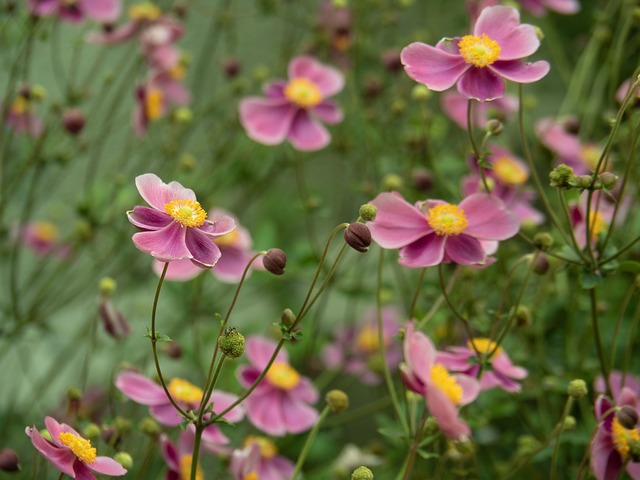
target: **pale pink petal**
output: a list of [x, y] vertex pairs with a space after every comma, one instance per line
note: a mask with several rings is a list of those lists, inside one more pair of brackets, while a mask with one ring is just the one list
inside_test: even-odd
[[[173, 222], [163, 229], [155, 231], [150, 231], [137, 233], [132, 236], [132, 240], [138, 249], [151, 255], [161, 261], [170, 261], [191, 258], [193, 254], [187, 246], [185, 240], [186, 233], [189, 228], [183, 226], [177, 222]], [[200, 254], [202, 252], [198, 251], [196, 253]]]
[[209, 268], [215, 265], [221, 256], [220, 248], [206, 235], [197, 228], [183, 228], [187, 230], [184, 237], [185, 244], [190, 254], [190, 260], [195, 264], [203, 268]]
[[26, 427], [26, 434], [31, 437], [31, 440], [34, 446], [56, 469], [73, 477], [73, 465], [76, 461], [76, 457], [70, 449], [62, 447], [57, 447], [42, 437], [38, 430], [35, 428]]
[[409, 77], [416, 81], [424, 84], [429, 88], [436, 91], [442, 91], [452, 87], [466, 70], [470, 67], [460, 55], [453, 55], [445, 51], [419, 42], [415, 42], [404, 48], [401, 53], [401, 60]]
[[[180, 424], [184, 419], [175, 408], [169, 401], [165, 395], [165, 404], [160, 405], [156, 405], [150, 406], [149, 410], [154, 418], [163, 425], [170, 426], [176, 426]], [[184, 409], [185, 405], [180, 406]]]
[[459, 92], [467, 98], [484, 102], [500, 98], [504, 95], [504, 81], [487, 67], [483, 68], [471, 67], [461, 76], [457, 86]]
[[59, 435], [64, 432], [69, 431], [77, 435], [77, 432], [67, 425], [58, 423], [53, 417], [47, 416], [44, 421], [46, 429], [50, 434], [54, 443], [60, 447], [64, 448], [60, 442]]
[[468, 265], [483, 263], [486, 253], [480, 242], [476, 239], [468, 235], [461, 234], [456, 236], [450, 236], [447, 240], [445, 247], [445, 256], [447, 259], [459, 264]]
[[213, 424], [205, 428], [202, 435], [203, 446], [213, 453], [218, 450], [218, 446], [225, 445], [229, 443], [229, 439], [222, 433], [220, 429], [217, 425]]
[[375, 221], [367, 223], [374, 241], [383, 248], [392, 249], [403, 247], [432, 232], [431, 228], [422, 212], [402, 198], [398, 192], [385, 192], [380, 194], [370, 203], [377, 207], [377, 212]]
[[[263, 371], [276, 348], [277, 344], [273, 341], [259, 336], [251, 336], [246, 339], [245, 346], [245, 352], [252, 366]], [[286, 350], [280, 349], [275, 361], [288, 363], [288, 356]]]
[[637, 397], [635, 393], [631, 389], [627, 387], [623, 387], [617, 400], [617, 406], [621, 406], [625, 405], [637, 408]]
[[[164, 279], [171, 281], [187, 281], [194, 278], [204, 271], [204, 269], [197, 266], [187, 258], [182, 260], [177, 260], [169, 262], [169, 265]], [[153, 271], [159, 276], [161, 275], [166, 263], [153, 259]]]
[[221, 212], [211, 212], [209, 217], [202, 226], [197, 228], [204, 234], [213, 239], [229, 233], [236, 228], [236, 221], [232, 216], [224, 214]]
[[437, 352], [435, 347], [428, 336], [419, 331], [415, 331], [413, 322], [407, 322], [405, 329], [405, 337], [403, 345], [404, 356], [404, 360], [410, 374], [415, 377], [424, 385], [428, 384], [430, 370], [435, 361]]
[[526, 377], [528, 373], [527, 370], [521, 367], [514, 366], [509, 358], [506, 353], [502, 352], [502, 353], [493, 358], [491, 362], [495, 370], [508, 377], [516, 379], [522, 379]]
[[[444, 112], [447, 115], [459, 126], [465, 130], [467, 127], [467, 111], [469, 99], [463, 96], [457, 90], [452, 90], [444, 93], [441, 97], [441, 105]], [[479, 102], [475, 102], [472, 111], [472, 121], [475, 126], [483, 127], [487, 120], [487, 104]]]
[[400, 249], [399, 263], [404, 266], [412, 268], [420, 268], [432, 266], [440, 264], [443, 260], [445, 255], [445, 247], [448, 236], [438, 235], [432, 232], [407, 246]]
[[337, 124], [343, 120], [343, 114], [341, 110], [333, 101], [326, 100], [311, 109], [314, 115], [316, 116], [324, 122], [330, 124]]
[[545, 61], [539, 61], [531, 63], [524, 62], [517, 60], [507, 60], [503, 61], [497, 61], [485, 68], [493, 71], [502, 77], [513, 82], [525, 84], [535, 82], [546, 76], [550, 69], [549, 63]]
[[464, 211], [468, 221], [468, 225], [463, 234], [481, 239], [490, 240], [504, 240], [513, 236], [519, 231], [519, 223], [516, 217], [510, 212], [506, 208], [503, 202], [499, 199], [488, 194], [478, 193], [465, 198], [458, 206]]
[[312, 117], [309, 111], [305, 109], [298, 109], [291, 123], [291, 127], [289, 132], [287, 138], [296, 149], [302, 151], [313, 151], [321, 149], [329, 144], [331, 137], [328, 131], [319, 121]]
[[520, 25], [520, 19], [519, 12], [515, 8], [503, 6], [493, 6], [483, 10], [477, 20], [474, 29], [474, 35], [478, 36], [485, 34], [500, 45], [500, 49], [499, 60], [511, 60], [526, 57], [532, 54], [538, 49], [540, 42], [536, 34], [534, 27], [530, 25]]
[[169, 401], [161, 385], [148, 378], [143, 375], [133, 372], [124, 371], [117, 375], [115, 385], [125, 396], [138, 403], [149, 406], [167, 404]]
[[110, 23], [117, 20], [121, 12], [121, 4], [120, 0], [79, 0], [79, 7], [87, 16], [96, 21], [106, 23]]
[[282, 396], [282, 403], [280, 407], [283, 413], [283, 418], [285, 426], [288, 432], [294, 434], [303, 432], [309, 430], [316, 422], [319, 416], [317, 410], [298, 399], [294, 398], [288, 394]]
[[308, 56], [299, 56], [291, 60], [288, 69], [288, 75], [290, 80], [297, 78], [305, 78], [313, 82], [319, 89], [323, 97], [329, 97], [334, 95], [342, 90], [344, 86], [344, 76], [338, 69], [321, 63], [312, 57]]
[[273, 391], [266, 395], [257, 396], [255, 390], [245, 401], [248, 419], [256, 427], [266, 433], [275, 436], [282, 436], [286, 434], [287, 430], [284, 418], [284, 413], [282, 409], [281, 392]]
[[216, 264], [211, 270], [211, 273], [219, 280], [223, 282], [234, 283], [238, 282], [241, 278], [248, 263], [253, 256], [250, 252], [241, 249], [228, 247], [224, 248], [221, 247], [222, 256]]
[[635, 462], [631, 462], [627, 464], [626, 471], [633, 480], [640, 480], [640, 463]]
[[165, 204], [177, 199], [182, 200], [196, 200], [195, 193], [190, 189], [185, 188], [180, 183], [173, 181], [166, 185], [156, 174], [148, 173], [136, 177], [135, 182], [137, 189], [144, 200], [155, 209], [164, 212], [165, 210]]
[[478, 396], [480, 392], [480, 385], [476, 379], [470, 376], [462, 374], [457, 374], [453, 376], [457, 384], [462, 388], [463, 392], [461, 400], [459, 405], [466, 405], [474, 401]]
[[173, 222], [173, 218], [169, 215], [158, 210], [143, 206], [135, 206], [133, 211], [128, 211], [127, 214], [129, 221], [135, 226], [143, 230], [148, 230], [150, 231], [159, 230], [166, 227]]
[[298, 385], [290, 391], [291, 396], [310, 404], [313, 404], [317, 402], [319, 398], [319, 394], [317, 390], [310, 379], [306, 377], [300, 377]]
[[440, 389], [430, 384], [426, 396], [426, 403], [429, 410], [435, 419], [441, 431], [448, 437], [455, 440], [463, 436], [470, 436], [471, 432], [469, 426], [458, 417], [458, 409], [446, 396]]
[[111, 458], [103, 456], [99, 456], [95, 458], [93, 463], [87, 466], [93, 471], [97, 473], [106, 475], [111, 476], [120, 476], [126, 474], [127, 470], [121, 466], [118, 462]]
[[[214, 405], [214, 413], [219, 413], [227, 408], [238, 400], [238, 396], [233, 394], [217, 390], [214, 390], [210, 400]], [[224, 418], [231, 422], [240, 422], [244, 417], [245, 411], [243, 405], [238, 405], [224, 415]]]
[[30, 12], [37, 16], [47, 16], [55, 14], [57, 11], [59, 3], [59, 0], [29, 0], [27, 5]]
[[258, 142], [267, 145], [275, 145], [280, 143], [286, 138], [289, 133], [293, 119], [296, 113], [296, 109], [287, 100], [276, 100], [251, 97], [241, 101], [239, 109], [240, 113], [240, 120], [248, 136]]

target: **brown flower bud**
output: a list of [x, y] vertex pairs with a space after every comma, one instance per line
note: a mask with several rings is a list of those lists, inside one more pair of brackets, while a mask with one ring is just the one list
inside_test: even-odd
[[400, 54], [400, 50], [396, 49], [389, 49], [382, 52], [381, 57], [381, 62], [385, 69], [391, 72], [397, 72], [401, 70], [403, 66], [401, 61]]
[[625, 405], [615, 412], [615, 416], [619, 423], [626, 429], [634, 429], [638, 423], [639, 418], [637, 410], [629, 405]]
[[83, 129], [85, 125], [85, 117], [83, 112], [80, 109], [74, 108], [65, 111], [62, 116], [62, 123], [66, 131], [75, 136], [79, 134]]
[[275, 248], [271, 248], [263, 257], [263, 265], [267, 271], [276, 275], [283, 275], [286, 264], [286, 255], [281, 249]]
[[344, 230], [344, 238], [346, 243], [355, 250], [362, 253], [367, 252], [372, 240], [371, 233], [369, 229], [364, 223], [352, 223]]
[[19, 471], [21, 467], [19, 458], [15, 451], [9, 448], [5, 448], [0, 451], [0, 471], [11, 472], [15, 472]]
[[221, 61], [222, 68], [225, 74], [229, 78], [234, 78], [240, 73], [241, 69], [241, 63], [237, 58], [233, 57], [229, 57]]
[[537, 257], [533, 265], [532, 270], [535, 274], [540, 275], [544, 275], [548, 270], [550, 266], [548, 258], [546, 254], [540, 253]]
[[412, 175], [412, 179], [413, 185], [415, 189], [420, 191], [425, 192], [431, 189], [433, 185], [433, 178], [432, 174], [428, 170], [420, 168], [413, 171]]

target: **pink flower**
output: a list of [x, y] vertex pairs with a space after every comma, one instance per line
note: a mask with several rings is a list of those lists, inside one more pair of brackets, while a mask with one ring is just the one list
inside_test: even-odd
[[577, 13], [580, 9], [580, 4], [578, 0], [518, 0], [523, 7], [534, 15], [539, 16], [544, 16], [548, 10], [551, 10], [561, 14], [566, 14], [568, 15]]
[[63, 20], [74, 23], [78, 23], [82, 21], [86, 18], [103, 23], [110, 23], [115, 21], [121, 13], [121, 4], [120, 0], [28, 0], [28, 8], [30, 13], [36, 16], [46, 16], [57, 15]]
[[378, 195], [371, 203], [377, 207], [377, 215], [375, 221], [368, 223], [373, 239], [384, 249], [400, 249], [399, 264], [413, 268], [417, 268], [437, 265], [443, 262], [452, 262], [465, 265], [482, 264], [487, 261], [487, 255], [497, 250], [497, 241], [512, 237], [518, 232], [519, 222], [498, 198], [485, 194], [475, 194], [467, 197], [458, 205], [449, 204], [440, 200], [427, 200], [411, 205], [396, 192], [386, 192]]
[[575, 123], [575, 119], [569, 117], [562, 121], [558, 121], [551, 118], [546, 118], [539, 120], [536, 124], [536, 132], [542, 144], [557, 155], [557, 164], [563, 163], [572, 168], [577, 175], [588, 174], [594, 170], [601, 154], [602, 150], [598, 145], [592, 142], [586, 143], [582, 143], [578, 135], [568, 130]]
[[517, 60], [535, 53], [540, 43], [533, 26], [521, 23], [518, 11], [514, 8], [502, 6], [492, 6], [484, 9], [479, 16], [473, 29], [473, 34], [451, 39], [444, 38], [434, 47], [418, 42], [413, 43], [403, 49], [401, 56], [407, 74], [413, 79], [436, 91], [444, 91], [456, 84], [459, 92], [467, 98], [483, 101], [489, 101], [503, 96], [504, 92], [503, 78], [518, 83], [531, 83], [539, 80], [547, 74], [550, 67], [546, 61], [527, 63]]
[[277, 448], [273, 442], [267, 438], [256, 436], [248, 436], [244, 442], [243, 449], [234, 450], [230, 460], [229, 469], [235, 480], [247, 480], [253, 478], [263, 480], [286, 480], [290, 479], [295, 469], [295, 464], [288, 459], [278, 454]]
[[[248, 417], [252, 424], [261, 430], [271, 435], [282, 436], [288, 433], [299, 433], [307, 430], [313, 426], [318, 417], [318, 412], [308, 404], [314, 404], [318, 399], [318, 393], [309, 379], [300, 375], [288, 362], [288, 356], [285, 350], [281, 350], [264, 378], [253, 392], [245, 401]], [[276, 347], [275, 342], [265, 338], [253, 336], [247, 339], [245, 346], [250, 365], [242, 366], [238, 372], [239, 380], [243, 387], [249, 387], [259, 376], [266, 366]]]
[[[115, 386], [128, 398], [140, 404], [148, 406], [151, 414], [159, 423], [168, 426], [178, 426], [184, 419], [173, 406], [161, 385], [142, 375], [131, 371], [123, 371], [116, 377]], [[179, 378], [174, 378], [168, 383], [167, 387], [172, 397], [184, 411], [194, 410], [198, 409], [204, 394], [203, 390], [187, 381]], [[216, 424], [208, 426], [204, 431], [202, 438], [205, 445], [211, 450], [218, 450], [220, 445], [228, 444], [229, 440], [220, 430]], [[222, 391], [214, 390], [209, 401], [214, 404], [214, 413], [223, 411], [237, 400], [238, 396]], [[244, 416], [244, 410], [242, 406], [236, 406], [222, 417], [231, 422], [239, 422]], [[208, 413], [205, 418], [209, 417]]]
[[121, 339], [127, 337], [130, 333], [131, 329], [129, 324], [123, 314], [116, 308], [111, 299], [107, 296], [102, 296], [99, 306], [98, 314], [101, 319], [106, 332], [115, 339]]
[[[507, 115], [517, 111], [517, 99], [511, 95], [506, 95], [502, 98], [497, 99], [490, 103], [480, 102], [476, 102], [473, 106], [472, 115], [472, 122], [475, 126], [483, 128], [490, 117], [492, 118], [504, 119]], [[444, 93], [441, 97], [441, 105], [443, 112], [461, 128], [467, 130], [467, 117], [468, 99], [455, 90], [451, 90]]]
[[[617, 90], [615, 94], [615, 98], [618, 103], [622, 104], [631, 86], [635, 79], [626, 79], [620, 86]], [[635, 103], [636, 107], [640, 101], [640, 87], [636, 87], [632, 98], [631, 105]]]
[[[322, 359], [327, 368], [340, 370], [353, 375], [366, 384], [377, 384], [382, 380], [378, 373], [382, 367], [381, 362], [376, 311], [372, 309], [366, 312], [357, 324], [353, 324], [339, 329], [335, 336], [335, 340], [326, 346], [322, 353]], [[394, 341], [393, 336], [398, 332], [400, 312], [394, 307], [386, 307], [382, 309], [383, 339], [386, 351], [386, 359], [390, 370], [394, 370], [400, 362], [402, 354], [400, 344]]]
[[24, 245], [30, 248], [38, 255], [43, 257], [54, 255], [62, 259], [66, 258], [69, 254], [71, 249], [70, 245], [61, 242], [59, 228], [54, 224], [47, 221], [33, 221], [21, 227], [16, 227], [16, 232], [20, 232], [21, 238]]
[[[591, 245], [594, 249], [601, 235], [606, 233], [613, 218], [613, 214], [615, 209], [615, 199], [608, 194], [603, 194], [598, 190], [592, 197], [591, 202], [591, 207], [589, 213], [589, 226], [591, 234]], [[587, 194], [580, 195], [578, 203], [570, 206], [570, 212], [573, 230], [577, 243], [580, 248], [584, 248], [587, 243]], [[623, 203], [619, 207], [619, 211], [616, 217], [616, 224], [623, 222], [628, 210], [631, 206], [632, 202], [631, 198], [626, 197], [621, 200], [617, 199]]]
[[[251, 249], [252, 241], [248, 230], [239, 225], [236, 219], [236, 229], [229, 233], [213, 240], [221, 252], [221, 256], [215, 266], [210, 269], [211, 273], [222, 282], [235, 283], [239, 281], [248, 263], [254, 255]], [[178, 260], [170, 263], [165, 278], [166, 280], [181, 281], [187, 281], [199, 275], [203, 270], [188, 260]], [[213, 209], [209, 211], [210, 218], [216, 218], [224, 215], [234, 217], [228, 212], [221, 209]], [[153, 269], [159, 276], [165, 266], [162, 262], [154, 260]], [[252, 268], [262, 269], [262, 262], [258, 261], [253, 263]]]
[[279, 80], [269, 84], [265, 88], [266, 98], [250, 97], [240, 101], [240, 120], [249, 137], [258, 142], [267, 145], [275, 145], [287, 140], [298, 150], [307, 151], [318, 150], [328, 145], [331, 137], [329, 133], [320, 121], [331, 124], [339, 123], [344, 118], [338, 106], [328, 98], [340, 92], [344, 85], [344, 77], [337, 69], [323, 64], [310, 56], [299, 56], [290, 61], [288, 69], [289, 82]]
[[476, 380], [470, 376], [458, 374], [450, 374], [445, 366], [437, 361], [437, 351], [429, 338], [421, 332], [415, 330], [413, 322], [409, 321], [406, 326], [404, 341], [404, 363], [400, 365], [400, 370], [403, 381], [409, 389], [425, 397], [427, 407], [435, 419], [439, 427], [446, 436], [455, 440], [463, 436], [469, 436], [471, 432], [469, 426], [458, 417], [458, 408], [471, 403], [477, 396], [480, 390], [480, 386]]
[[91, 442], [85, 439], [69, 425], [58, 423], [53, 417], [45, 417], [45, 424], [51, 440], [45, 439], [36, 428], [27, 427], [26, 432], [35, 447], [57, 470], [74, 478], [85, 480], [96, 480], [94, 473], [109, 476], [122, 476], [128, 472], [117, 462], [109, 457], [97, 456], [96, 449], [91, 446]]
[[[485, 363], [480, 380], [481, 390], [487, 390], [495, 387], [499, 387], [508, 392], [517, 392], [521, 391], [521, 386], [517, 381], [527, 377], [527, 371], [520, 367], [514, 366], [502, 347], [498, 347], [493, 355], [487, 359], [488, 355], [495, 349], [496, 344], [487, 338], [475, 338], [463, 347], [451, 347], [445, 352], [438, 352], [436, 361], [446, 367], [449, 371], [466, 375], [477, 379], [481, 361]], [[482, 358], [477, 358], [476, 349], [480, 354]]]
[[[179, 438], [177, 446], [173, 444], [166, 434], [161, 434], [160, 439], [160, 446], [163, 457], [167, 465], [168, 469], [166, 476], [166, 480], [189, 480], [193, 461], [193, 450], [195, 438], [195, 433], [192, 429], [188, 429], [181, 432]], [[201, 480], [205, 477], [201, 465], [200, 461], [196, 470], [196, 479]]]
[[6, 123], [16, 134], [27, 134], [33, 138], [37, 138], [41, 136], [44, 130], [44, 126], [42, 121], [35, 111], [35, 100], [31, 96], [27, 88], [24, 94], [18, 94], [8, 110], [6, 116]]
[[135, 181], [139, 192], [151, 207], [137, 206], [127, 213], [130, 222], [142, 231], [133, 235], [132, 239], [137, 248], [163, 262], [186, 259], [203, 268], [209, 268], [215, 265], [221, 255], [220, 249], [212, 240], [231, 232], [236, 227], [233, 218], [223, 215], [206, 221], [206, 213], [197, 201], [194, 192], [175, 181], [167, 184], [154, 174], [149, 173], [136, 177]]

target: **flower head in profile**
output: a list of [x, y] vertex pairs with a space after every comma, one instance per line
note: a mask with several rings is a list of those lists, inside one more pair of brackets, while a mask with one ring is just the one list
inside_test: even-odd
[[248, 436], [243, 443], [243, 448], [234, 450], [230, 460], [229, 469], [235, 480], [286, 480], [290, 479], [295, 469], [294, 463], [290, 460], [283, 456], [278, 454], [278, 450], [274, 442], [265, 437], [257, 436]]
[[501, 346], [497, 347], [494, 342], [486, 338], [475, 338], [467, 342], [466, 346], [448, 348], [447, 351], [439, 351], [436, 358], [437, 362], [445, 366], [449, 371], [466, 375], [477, 379], [481, 363], [485, 366], [479, 379], [481, 390], [486, 390], [497, 387], [509, 392], [519, 392], [522, 386], [517, 382], [527, 376], [527, 371], [523, 368], [514, 366], [507, 354]]
[[36, 220], [16, 229], [20, 233], [23, 244], [31, 249], [38, 255], [44, 257], [52, 255], [62, 259], [68, 256], [71, 249], [70, 245], [62, 242], [60, 238], [60, 230], [56, 225], [48, 221]]
[[[318, 399], [318, 393], [309, 379], [301, 375], [290, 365], [286, 351], [280, 350], [274, 362], [261, 382], [245, 401], [248, 418], [252, 424], [264, 432], [276, 436], [282, 436], [288, 433], [301, 433], [312, 427], [318, 418], [318, 412], [309, 404], [314, 404]], [[238, 374], [239, 380], [243, 387], [250, 387], [263, 371], [276, 348], [275, 342], [265, 338], [254, 336], [247, 339], [245, 345], [245, 352], [251, 364], [240, 367]]]
[[[195, 438], [195, 432], [191, 429], [186, 429], [180, 433], [177, 445], [172, 442], [166, 434], [161, 434], [160, 439], [160, 446], [162, 454], [168, 469], [166, 478], [173, 480], [190, 480], [193, 460], [193, 450]], [[196, 469], [196, 480], [204, 480], [204, 471], [199, 463]]]
[[133, 234], [132, 239], [137, 248], [163, 262], [170, 262], [175, 260], [188, 259], [200, 268], [212, 268], [221, 256], [220, 250], [213, 240], [234, 231], [235, 225], [233, 218], [223, 215], [207, 221], [207, 214], [197, 201], [194, 192], [175, 181], [167, 184], [154, 174], [149, 173], [136, 177], [135, 181], [139, 192], [151, 207], [137, 206], [127, 213], [130, 222], [143, 232]]
[[58, 423], [53, 417], [45, 417], [45, 426], [52, 440], [45, 439], [36, 428], [27, 427], [26, 432], [35, 447], [56, 469], [72, 478], [87, 480], [96, 480], [95, 474], [110, 476], [121, 476], [126, 474], [127, 470], [114, 460], [104, 456], [98, 456], [95, 448], [91, 446], [91, 442], [83, 437], [69, 425]]
[[577, 134], [574, 130], [577, 125], [577, 121], [572, 117], [568, 117], [561, 121], [551, 118], [543, 118], [536, 123], [536, 132], [538, 137], [543, 145], [556, 155], [556, 164], [565, 164], [573, 169], [576, 174], [578, 175], [591, 173], [595, 168], [601, 155], [602, 149], [599, 145], [593, 142], [582, 142]]
[[78, 23], [88, 18], [95, 21], [107, 24], [116, 21], [121, 12], [121, 0], [29, 0], [27, 5], [30, 13], [36, 16], [56, 16], [65, 21], [73, 23]]
[[514, 236], [519, 231], [519, 221], [505, 206], [502, 201], [491, 195], [480, 193], [468, 196], [458, 205], [449, 204], [441, 200], [426, 200], [412, 205], [395, 192], [385, 192], [378, 195], [371, 203], [377, 207], [377, 215], [375, 221], [367, 223], [375, 242], [385, 249], [400, 249], [399, 264], [413, 268], [419, 268], [437, 265], [443, 262], [452, 262], [465, 265], [485, 264], [487, 256], [497, 250], [498, 242]]
[[469, 426], [458, 417], [458, 407], [471, 403], [477, 396], [480, 390], [480, 386], [475, 378], [460, 374], [451, 374], [445, 366], [436, 359], [438, 353], [430, 339], [423, 333], [415, 330], [413, 322], [407, 322], [404, 341], [404, 362], [400, 367], [401, 376], [408, 389], [425, 397], [427, 407], [435, 419], [439, 427], [446, 436], [455, 440], [463, 436], [469, 436], [471, 432]]
[[330, 134], [321, 122], [332, 124], [340, 123], [343, 116], [338, 106], [328, 98], [342, 91], [344, 84], [344, 76], [335, 68], [321, 63], [311, 56], [300, 56], [291, 60], [288, 69], [289, 81], [278, 80], [265, 86], [266, 98], [250, 97], [242, 100], [239, 107], [241, 123], [250, 138], [265, 145], [275, 145], [287, 140], [299, 151], [312, 151], [324, 148], [330, 141]]
[[547, 74], [550, 67], [546, 61], [527, 63], [519, 60], [532, 54], [538, 49], [540, 42], [533, 26], [520, 23], [520, 16], [515, 8], [503, 6], [493, 6], [483, 9], [475, 23], [472, 34], [459, 37], [443, 39], [434, 47], [418, 42], [413, 43], [404, 48], [401, 55], [402, 62], [408, 75], [413, 79], [436, 91], [444, 91], [457, 84], [458, 91], [466, 98], [481, 101], [488, 101], [500, 98], [504, 95], [504, 79], [519, 83], [531, 83], [539, 80]]

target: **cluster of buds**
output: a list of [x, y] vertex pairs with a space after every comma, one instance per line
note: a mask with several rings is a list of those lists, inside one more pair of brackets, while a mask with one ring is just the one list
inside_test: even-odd
[[549, 176], [550, 186], [565, 190], [569, 190], [574, 188], [582, 190], [586, 189], [595, 190], [611, 190], [615, 188], [617, 183], [618, 177], [614, 174], [610, 172], [603, 172], [598, 175], [594, 181], [593, 175], [576, 175], [571, 167], [561, 164], [550, 172]]

